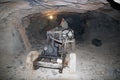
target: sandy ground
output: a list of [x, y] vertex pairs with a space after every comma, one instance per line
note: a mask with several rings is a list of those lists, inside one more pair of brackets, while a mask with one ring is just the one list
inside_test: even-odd
[[18, 53], [14, 54], [0, 54], [0, 60], [1, 64], [0, 69], [0, 80], [36, 80], [119, 80], [120, 78], [120, 49], [119, 44], [113, 43], [102, 43], [104, 44], [100, 47], [97, 47], [89, 43], [87, 43], [83, 42], [85, 43], [81, 43], [77, 45], [76, 44], [76, 48], [75, 52], [77, 56], [77, 67], [76, 73], [69, 73], [69, 68], [65, 68], [63, 72], [63, 74], [59, 74], [58, 70], [53, 69], [41, 68], [37, 69], [39, 70], [33, 71], [27, 71], [25, 67], [25, 65], [26, 55], [29, 53], [23, 53], [22, 51]]

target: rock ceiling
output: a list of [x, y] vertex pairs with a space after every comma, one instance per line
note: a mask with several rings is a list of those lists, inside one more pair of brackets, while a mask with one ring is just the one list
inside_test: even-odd
[[21, 10], [25, 10], [23, 11], [22, 12], [24, 16], [24, 14], [28, 15], [25, 13], [30, 13], [43, 12], [43, 13], [47, 11], [49, 12], [49, 11], [53, 12], [57, 11], [55, 12], [63, 12], [61, 11], [65, 12], [63, 11], [67, 12], [65, 11], [72, 12], [76, 12], [83, 13], [87, 11], [90, 11], [99, 9], [109, 4], [108, 3], [107, 1], [109, 0], [1, 0], [0, 3], [0, 19], [4, 19], [2, 18], [6, 17], [12, 13], [19, 12], [21, 15]]

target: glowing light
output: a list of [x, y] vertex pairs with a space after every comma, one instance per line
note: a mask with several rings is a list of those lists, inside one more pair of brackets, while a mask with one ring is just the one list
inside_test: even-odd
[[56, 18], [56, 16], [58, 12], [54, 10], [49, 10], [51, 11], [46, 11], [41, 14], [44, 14], [48, 19], [52, 20], [55, 20]]
[[51, 19], [55, 18], [51, 15], [49, 17], [49, 19], [53, 20]]

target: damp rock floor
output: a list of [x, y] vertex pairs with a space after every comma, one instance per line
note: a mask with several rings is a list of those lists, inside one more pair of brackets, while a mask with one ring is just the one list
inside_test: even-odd
[[25, 67], [25, 63], [26, 57], [28, 53], [28, 52], [19, 51], [18, 53], [10, 54], [4, 54], [0, 53], [0, 80], [120, 80], [120, 49], [119, 44], [113, 43], [103, 43], [101, 46], [97, 47], [90, 43], [81, 43], [76, 45], [76, 48], [74, 52], [76, 53], [77, 57], [77, 62], [76, 69], [77, 67], [76, 73], [71, 73], [69, 72], [69, 68], [64, 68], [63, 72], [64, 73], [60, 74], [57, 69], [39, 68], [38, 70], [31, 72], [32, 71], [27, 71]]

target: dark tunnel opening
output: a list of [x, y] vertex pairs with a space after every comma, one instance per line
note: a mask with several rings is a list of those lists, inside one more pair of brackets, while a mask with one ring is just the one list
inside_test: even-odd
[[[58, 13], [55, 17], [55, 19], [51, 20], [43, 14], [38, 13], [27, 16], [29, 18], [30, 22], [29, 26], [26, 28], [26, 34], [28, 35], [28, 39], [29, 39], [32, 46], [32, 48], [36, 48], [39, 49], [40, 48], [41, 40], [45, 41], [46, 37], [46, 33], [47, 31], [56, 27], [60, 26], [60, 24], [63, 17], [67, 22], [69, 27], [70, 28], [74, 30], [75, 39], [78, 41], [79, 39], [80, 41], [85, 30], [85, 24], [86, 26], [85, 20], [82, 16], [81, 18], [81, 13], [75, 13], [69, 12], [71, 13], [65, 12], [60, 12], [62, 13]], [[37, 47], [38, 44], [38, 48]]]
[[47, 31], [59, 26], [62, 18], [63, 18], [67, 21], [70, 28], [74, 30], [75, 37], [76, 41], [76, 44], [82, 43], [81, 44], [85, 43], [89, 43], [94, 45], [97, 46], [101, 46], [103, 42], [112, 42], [111, 36], [112, 37], [117, 36], [113, 39], [115, 40], [119, 43], [118, 37], [119, 39], [119, 35], [120, 27], [119, 29], [120, 24], [119, 20], [116, 20], [111, 17], [108, 15], [102, 13], [91, 11], [93, 12], [81, 13], [61, 12], [57, 14], [54, 18], [54, 19], [51, 20], [43, 14], [40, 13], [32, 14], [26, 17], [31, 21], [29, 21], [29, 25], [26, 28], [26, 33], [31, 44], [33, 49], [38, 49], [43, 48], [44, 43], [45, 45], [46, 37], [46, 33]]
[[68, 26], [72, 29], [74, 30], [75, 39], [77, 40], [80, 39], [80, 38], [83, 34], [85, 30], [86, 21], [85, 20], [83, 17], [80, 16], [83, 14], [77, 13], [61, 13], [57, 15], [58, 22], [60, 22], [62, 18], [66, 18], [64, 19], [68, 22]]

